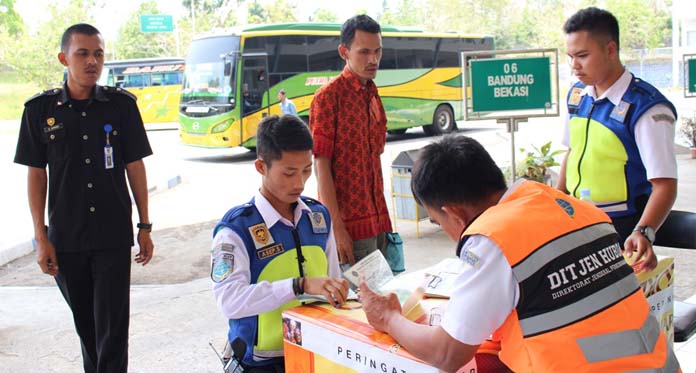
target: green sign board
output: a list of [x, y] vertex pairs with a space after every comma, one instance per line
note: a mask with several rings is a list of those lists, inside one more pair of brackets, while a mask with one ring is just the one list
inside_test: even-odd
[[477, 60], [471, 60], [471, 82], [472, 108], [473, 112], [483, 112], [513, 110], [540, 109], [551, 109], [551, 101], [550, 57], [529, 57], [527, 58], [485, 59]]
[[696, 59], [689, 59], [688, 62], [688, 92], [691, 93], [696, 93]]
[[170, 15], [140, 15], [140, 29], [142, 33], [172, 32], [174, 28], [173, 17]]

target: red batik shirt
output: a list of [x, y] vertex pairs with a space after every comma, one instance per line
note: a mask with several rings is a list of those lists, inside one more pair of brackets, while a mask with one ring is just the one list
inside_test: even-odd
[[384, 150], [386, 139], [386, 116], [375, 83], [370, 80], [363, 86], [357, 77], [346, 66], [342, 74], [328, 84], [318, 89], [311, 104], [310, 115], [310, 124], [314, 141], [314, 155], [331, 159], [331, 166], [339, 212], [348, 232], [353, 240], [368, 238], [384, 232], [391, 232], [391, 223], [384, 194], [384, 182], [382, 177], [380, 156]]

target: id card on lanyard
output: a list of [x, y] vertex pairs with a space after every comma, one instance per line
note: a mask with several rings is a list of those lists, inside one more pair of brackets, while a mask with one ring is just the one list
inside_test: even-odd
[[105, 169], [113, 169], [114, 165], [113, 153], [113, 149], [110, 143], [110, 134], [112, 130], [111, 124], [104, 124], [104, 130], [106, 134], [106, 144], [104, 147], [104, 161]]

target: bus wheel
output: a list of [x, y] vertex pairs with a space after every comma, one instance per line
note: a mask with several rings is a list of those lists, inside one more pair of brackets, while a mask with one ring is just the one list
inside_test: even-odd
[[455, 122], [452, 109], [447, 105], [440, 105], [436, 110], [433, 117], [433, 123], [430, 125], [423, 126], [425, 133], [429, 135], [440, 135], [450, 133], [456, 131], [456, 120]]
[[387, 134], [400, 135], [404, 134], [407, 130], [407, 128], [399, 128], [401, 129], [397, 129], [387, 130]]

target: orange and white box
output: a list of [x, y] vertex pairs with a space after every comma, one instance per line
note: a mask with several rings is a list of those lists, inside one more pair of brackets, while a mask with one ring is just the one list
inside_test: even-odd
[[[283, 327], [285, 359], [285, 368], [287, 373], [319, 373], [323, 372], [342, 373], [354, 372], [385, 373], [438, 373], [438, 369], [415, 357], [405, 350], [390, 335], [378, 331], [370, 326], [359, 302], [349, 301], [339, 310], [327, 304], [316, 303], [289, 309], [283, 312]], [[414, 317], [411, 312], [408, 317], [419, 323], [435, 325], [439, 323], [443, 311], [446, 306], [446, 300], [438, 299], [423, 299]], [[474, 359], [459, 372], [476, 373]]]

